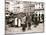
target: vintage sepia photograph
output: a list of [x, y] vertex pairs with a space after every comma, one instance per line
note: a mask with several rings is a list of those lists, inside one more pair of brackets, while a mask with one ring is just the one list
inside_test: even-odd
[[37, 33], [44, 32], [44, 2], [36, 2], [28, 1], [24, 1], [12, 0], [6, 0], [5, 3], [5, 34], [12, 33], [12, 32], [15, 33], [13, 32], [18, 33]]

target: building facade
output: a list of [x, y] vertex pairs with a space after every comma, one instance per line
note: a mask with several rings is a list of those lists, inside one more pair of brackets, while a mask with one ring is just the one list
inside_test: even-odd
[[[16, 15], [13, 15], [17, 17], [12, 18], [15, 19], [13, 25], [15, 25], [15, 26], [21, 26], [22, 23], [21, 23], [22, 21], [21, 20], [26, 16], [23, 17], [23, 18], [20, 17], [22, 19], [19, 19], [19, 17], [18, 17], [20, 14], [19, 13], [23, 12], [22, 13], [25, 13], [27, 15], [27, 13], [30, 13], [31, 14], [32, 13], [33, 14], [34, 13], [34, 14], [37, 14], [38, 17], [40, 16], [40, 19], [41, 19], [41, 15], [44, 14], [43, 10], [44, 11], [44, 7], [42, 2], [28, 2], [28, 1], [16, 1], [14, 2], [14, 1], [8, 1], [8, 2], [6, 2], [6, 10], [8, 10], [9, 12], [8, 14], [12, 12], [13, 14], [16, 14]], [[19, 14], [18, 16], [16, 16], [17, 14]], [[6, 12], [7, 12], [7, 11]], [[23, 14], [24, 15], [24, 14]], [[22, 16], [22, 15], [21, 15]], [[41, 20], [40, 21], [41, 21]]]

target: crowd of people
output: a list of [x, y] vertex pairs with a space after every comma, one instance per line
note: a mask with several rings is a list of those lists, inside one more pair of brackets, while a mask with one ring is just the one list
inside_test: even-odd
[[[22, 20], [21, 19], [22, 23], [21, 23], [22, 31], [25, 31], [28, 26], [28, 30], [31, 30], [31, 26], [34, 25], [34, 27], [37, 27], [39, 25], [40, 22], [40, 13], [38, 17], [37, 14], [30, 14], [30, 13], [27, 13], [22, 19]], [[7, 21], [6, 22], [7, 22], [7, 24], [11, 24], [11, 26], [15, 26], [13, 24], [14, 23], [14, 19], [13, 19], [14, 17], [13, 17], [13, 13], [9, 14], [12, 15], [12, 16], [9, 17], [9, 19], [6, 18]], [[41, 18], [43, 20], [42, 23], [44, 23], [44, 14], [41, 15]], [[23, 20], [23, 18], [25, 19]], [[12, 21], [11, 19], [13, 19]], [[11, 20], [11, 22], [9, 20]], [[12, 17], [12, 18], [11, 17]]]

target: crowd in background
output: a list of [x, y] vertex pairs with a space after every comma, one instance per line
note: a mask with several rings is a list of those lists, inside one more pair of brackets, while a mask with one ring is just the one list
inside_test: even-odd
[[[23, 18], [19, 18], [21, 20], [22, 23], [21, 23], [22, 30], [25, 31], [28, 25], [28, 30], [30, 30], [32, 25], [34, 25], [34, 27], [37, 27], [40, 23], [44, 23], [44, 14], [39, 14], [39, 17], [38, 14], [30, 14], [30, 13], [26, 13], [26, 15]], [[10, 13], [10, 16], [9, 16], [5, 18], [6, 19], [6, 25], [9, 25], [9, 26], [14, 27], [15, 25], [14, 25], [14, 19], [19, 17], [16, 17], [17, 16], [17, 14]], [[41, 16], [40, 15], [41, 15]], [[9, 24], [10, 24], [10, 25]], [[17, 27], [18, 27], [18, 26]]]

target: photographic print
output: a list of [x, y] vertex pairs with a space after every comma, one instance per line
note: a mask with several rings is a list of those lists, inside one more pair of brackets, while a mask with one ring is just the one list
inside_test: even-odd
[[28, 1], [24, 1], [12, 0], [5, 0], [5, 34], [12, 33], [12, 32], [15, 33], [37, 33], [44, 32], [44, 2], [36, 2]]

